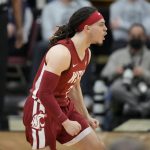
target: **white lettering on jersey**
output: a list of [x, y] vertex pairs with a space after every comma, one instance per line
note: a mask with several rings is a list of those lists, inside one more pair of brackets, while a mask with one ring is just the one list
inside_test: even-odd
[[77, 66], [77, 64], [73, 64], [73, 67]]
[[74, 83], [79, 79], [80, 79], [83, 74], [84, 74], [85, 70], [81, 70], [79, 71], [73, 72], [73, 74], [69, 81], [67, 82], [70, 83]]

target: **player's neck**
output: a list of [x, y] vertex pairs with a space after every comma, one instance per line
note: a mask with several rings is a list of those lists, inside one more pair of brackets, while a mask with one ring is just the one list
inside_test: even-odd
[[75, 34], [76, 35], [71, 38], [74, 44], [77, 51], [83, 53], [84, 53], [86, 49], [90, 46], [90, 42], [89, 44], [87, 37], [84, 35], [80, 35], [80, 33], [78, 34], [79, 33]]

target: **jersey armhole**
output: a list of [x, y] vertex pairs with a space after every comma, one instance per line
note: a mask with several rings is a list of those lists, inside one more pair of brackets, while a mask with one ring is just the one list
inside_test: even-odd
[[91, 51], [89, 47], [88, 50], [88, 55], [87, 53], [88, 57], [88, 65], [90, 63], [91, 57]]

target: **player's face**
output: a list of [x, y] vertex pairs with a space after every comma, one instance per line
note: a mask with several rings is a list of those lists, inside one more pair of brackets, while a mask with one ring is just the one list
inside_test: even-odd
[[97, 22], [90, 26], [90, 34], [91, 44], [101, 44], [99, 45], [103, 44], [104, 39], [105, 41], [105, 36], [107, 33], [107, 27], [105, 25], [105, 21], [106, 20], [102, 19], [101, 20]]

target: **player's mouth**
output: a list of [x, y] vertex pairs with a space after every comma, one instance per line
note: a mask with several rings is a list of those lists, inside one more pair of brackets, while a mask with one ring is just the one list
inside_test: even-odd
[[105, 32], [103, 38], [104, 41], [105, 39], [106, 34], [107, 36], [107, 32]]

